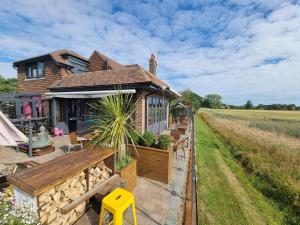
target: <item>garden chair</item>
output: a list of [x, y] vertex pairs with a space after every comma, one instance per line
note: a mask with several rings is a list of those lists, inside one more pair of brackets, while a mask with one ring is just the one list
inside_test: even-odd
[[83, 141], [87, 140], [86, 139], [82, 137], [78, 137], [76, 133], [77, 132], [71, 132], [69, 135], [70, 142], [68, 148], [68, 153], [70, 153], [71, 149], [72, 148], [76, 146], [80, 146], [80, 149], [83, 149]]

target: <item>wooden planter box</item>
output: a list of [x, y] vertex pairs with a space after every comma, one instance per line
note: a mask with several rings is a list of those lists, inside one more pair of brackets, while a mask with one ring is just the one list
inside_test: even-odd
[[124, 181], [124, 188], [127, 190], [132, 192], [136, 186], [137, 182], [137, 164], [136, 160], [133, 159], [128, 165], [120, 170], [117, 171], [117, 172]]
[[131, 157], [137, 160], [137, 175], [140, 176], [155, 180], [160, 181], [164, 183], [169, 183], [172, 177], [173, 157], [173, 152], [171, 147], [167, 150], [162, 150], [150, 147], [139, 146], [135, 145], [136, 149], [138, 153], [138, 156], [132, 145], [130, 147]]

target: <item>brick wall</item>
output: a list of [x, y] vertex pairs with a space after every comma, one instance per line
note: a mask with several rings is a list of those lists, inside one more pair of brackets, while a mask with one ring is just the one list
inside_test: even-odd
[[146, 101], [145, 96], [146, 96], [148, 92], [146, 91], [138, 90], [136, 94], [136, 100], [139, 99], [136, 105], [135, 115], [135, 119], [136, 129], [143, 133], [145, 131], [146, 127], [146, 107]]

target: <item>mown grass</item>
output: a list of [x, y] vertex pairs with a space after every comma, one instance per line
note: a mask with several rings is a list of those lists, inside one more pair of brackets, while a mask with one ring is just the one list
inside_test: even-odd
[[300, 205], [299, 201], [300, 185], [300, 156], [299, 152], [288, 148], [288, 145], [279, 146], [275, 145], [272, 139], [269, 143], [269, 139], [275, 138], [262, 132], [255, 132], [250, 128], [244, 127], [243, 123], [235, 123], [228, 120], [235, 120], [231, 117], [226, 119], [221, 119], [215, 118], [215, 114], [208, 114], [206, 110], [206, 113], [201, 113], [202, 118], [230, 147], [231, 153], [244, 169], [253, 186], [267, 197], [275, 202], [284, 214], [284, 224], [300, 224]]
[[[207, 225], [228, 224], [241, 224], [245, 225], [250, 224], [282, 224], [283, 218], [283, 214], [279, 211], [275, 205], [266, 198], [252, 186], [241, 167], [235, 161], [232, 156], [228, 145], [224, 144], [208, 125], [204, 123], [202, 119], [198, 116], [196, 119], [196, 139], [197, 159], [198, 171], [197, 169], [198, 181], [198, 193], [199, 224]], [[220, 159], [224, 160], [226, 164], [230, 169], [238, 180], [240, 188], [246, 193], [247, 197], [251, 199], [249, 202], [240, 200], [246, 196], [239, 196], [237, 188], [229, 180], [228, 176], [224, 172], [224, 168], [220, 163]]]

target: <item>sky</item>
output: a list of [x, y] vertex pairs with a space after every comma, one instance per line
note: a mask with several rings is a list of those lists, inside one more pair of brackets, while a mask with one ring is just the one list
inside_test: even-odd
[[156, 53], [158, 64], [157, 73], [159, 77], [167, 82], [176, 90], [190, 89], [202, 96], [212, 93], [221, 94], [224, 102], [228, 104], [244, 104], [249, 98], [254, 104], [289, 103], [300, 104], [300, 1], [258, 0], [191, 0], [187, 1], [179, 0], [142, 1], [128, 0], [63, 0], [6, 0], [4, 4], [0, 4], [0, 73], [7, 77], [16, 77], [16, 72], [11, 65], [13, 61], [65, 48], [76, 51], [87, 58], [96, 49], [124, 64], [139, 64], [148, 70], [148, 61], [151, 53]]

